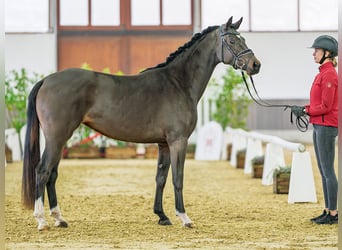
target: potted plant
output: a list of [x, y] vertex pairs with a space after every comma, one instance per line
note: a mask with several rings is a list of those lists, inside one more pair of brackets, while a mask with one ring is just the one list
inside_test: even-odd
[[245, 164], [246, 149], [240, 149], [242, 150], [238, 150], [237, 153], [236, 158], [237, 156], [237, 165], [236, 167], [240, 169], [243, 169]]
[[255, 156], [251, 161], [252, 165], [252, 169], [251, 176], [254, 178], [262, 178], [263, 174], [264, 158], [264, 156]]
[[277, 194], [288, 194], [289, 188], [290, 179], [291, 171], [291, 166], [280, 166], [276, 168], [275, 167], [273, 174], [273, 192]]
[[106, 149], [106, 158], [117, 159], [129, 159], [136, 158], [137, 156], [137, 148], [135, 143], [130, 143], [117, 140], [115, 140], [115, 143], [116, 145], [107, 146]]
[[6, 76], [5, 81], [5, 94], [6, 116], [6, 125], [10, 128], [14, 128], [18, 135], [19, 141], [20, 155], [23, 156], [23, 143], [21, 140], [20, 132], [26, 123], [26, 105], [29, 92], [31, 88], [37, 81], [43, 77], [43, 76], [36, 73], [29, 74], [26, 69], [23, 68], [19, 70], [13, 70], [9, 72]]
[[[145, 144], [145, 153], [144, 158], [149, 159], [157, 159], [159, 151], [158, 146], [157, 144]], [[189, 159], [194, 159], [195, 152], [196, 148], [196, 144], [190, 143], [192, 144], [188, 144], [186, 152], [186, 158]]]

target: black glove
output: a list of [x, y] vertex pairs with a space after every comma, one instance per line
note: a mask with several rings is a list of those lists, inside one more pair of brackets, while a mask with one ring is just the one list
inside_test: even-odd
[[293, 105], [295, 106], [291, 106], [291, 112], [297, 117], [303, 116], [307, 113], [304, 112], [305, 107], [301, 106], [299, 106]]

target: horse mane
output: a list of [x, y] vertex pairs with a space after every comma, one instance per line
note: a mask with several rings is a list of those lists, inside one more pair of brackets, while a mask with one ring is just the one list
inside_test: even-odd
[[217, 29], [220, 26], [209, 26], [209, 27], [205, 29], [201, 32], [200, 33], [196, 33], [193, 35], [191, 40], [186, 43], [182, 46], [179, 47], [176, 51], [171, 53], [166, 59], [166, 61], [157, 65], [153, 67], [148, 68], [142, 71], [140, 73], [153, 69], [161, 68], [166, 66], [171, 62], [180, 54], [185, 51], [189, 48], [199, 40], [200, 40], [205, 36], [212, 31]]

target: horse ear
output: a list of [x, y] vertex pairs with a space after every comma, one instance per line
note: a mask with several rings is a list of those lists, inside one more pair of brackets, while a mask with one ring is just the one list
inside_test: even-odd
[[241, 23], [242, 23], [243, 17], [241, 17], [240, 20], [233, 24], [231, 24], [231, 27], [236, 30], [240, 27]]
[[225, 30], [227, 30], [231, 27], [233, 18], [233, 16], [231, 16], [227, 22], [225, 26]]

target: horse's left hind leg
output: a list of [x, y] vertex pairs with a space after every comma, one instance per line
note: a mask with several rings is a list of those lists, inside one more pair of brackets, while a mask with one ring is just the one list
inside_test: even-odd
[[47, 186], [47, 191], [49, 202], [50, 210], [50, 214], [55, 220], [55, 227], [68, 227], [68, 225], [64, 218], [63, 218], [59, 207], [57, 201], [57, 197], [56, 192], [55, 185], [58, 175], [58, 166], [57, 166], [52, 170], [49, 181], [47, 183], [46, 188]]

